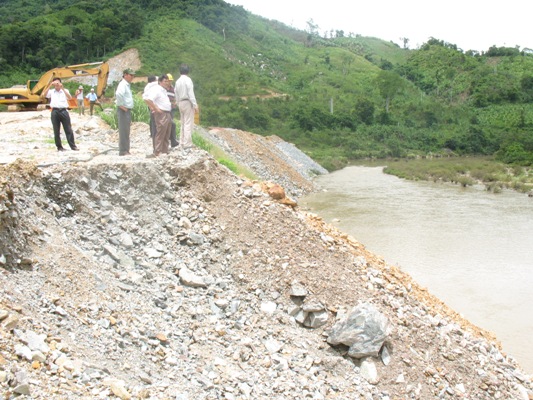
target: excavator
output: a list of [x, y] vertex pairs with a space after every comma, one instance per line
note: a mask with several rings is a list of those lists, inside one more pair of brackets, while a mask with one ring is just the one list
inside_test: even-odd
[[[64, 78], [91, 76], [97, 75], [97, 82], [96, 93], [99, 99], [104, 95], [107, 84], [109, 73], [109, 64], [106, 62], [95, 62], [55, 68], [46, 72], [39, 80], [28, 80], [26, 85], [19, 85], [4, 89], [0, 89], [0, 104], [8, 104], [8, 111], [35, 110], [41, 110], [46, 109], [48, 100], [43, 95], [44, 91], [55, 77]], [[69, 103], [70, 108], [77, 108], [77, 102], [73, 95], [73, 99]]]

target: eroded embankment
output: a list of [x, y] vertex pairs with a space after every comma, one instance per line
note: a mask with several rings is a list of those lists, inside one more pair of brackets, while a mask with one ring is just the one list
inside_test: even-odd
[[[313, 216], [274, 201], [259, 185], [241, 180], [198, 149], [187, 156], [175, 154], [157, 160], [126, 160], [110, 157], [108, 162], [61, 164], [40, 170], [29, 164], [19, 163], [1, 167], [1, 241], [0, 384], [8, 399], [22, 392], [39, 399], [88, 398], [115, 396], [121, 398], [215, 398], [254, 399], [316, 398], [527, 398], [531, 383], [514, 362], [501, 354], [496, 343], [415, 284], [408, 276], [366, 251], [362, 245]], [[362, 362], [346, 356], [346, 348], [329, 346], [324, 339], [336, 319], [361, 302], [374, 304], [394, 328], [385, 342], [391, 359], [368, 357]], [[290, 293], [296, 281], [307, 290], [306, 302], [323, 305], [328, 317], [326, 324], [314, 329], [300, 326], [290, 314], [295, 305]]]

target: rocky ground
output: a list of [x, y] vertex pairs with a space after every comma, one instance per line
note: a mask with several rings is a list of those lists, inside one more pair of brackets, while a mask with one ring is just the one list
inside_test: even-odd
[[[252, 169], [263, 181], [250, 182], [236, 176], [199, 148], [186, 155], [176, 151], [157, 159], [146, 159], [151, 147], [146, 124], [136, 123], [132, 130], [132, 157], [118, 157], [117, 134], [96, 117], [72, 115], [79, 152], [57, 153], [53, 143], [48, 111], [33, 113], [0, 113], [0, 284], [0, 391], [4, 398], [63, 399], [418, 399], [533, 399], [532, 378], [523, 372], [514, 360], [502, 353], [494, 337], [470, 324], [402, 272], [369, 252], [360, 243], [282, 198], [274, 199], [270, 182], [280, 183], [293, 200], [313, 187], [309, 176], [320, 171], [299, 150], [275, 137], [267, 139], [241, 131], [218, 129], [200, 132]], [[349, 316], [355, 330], [342, 331]]]

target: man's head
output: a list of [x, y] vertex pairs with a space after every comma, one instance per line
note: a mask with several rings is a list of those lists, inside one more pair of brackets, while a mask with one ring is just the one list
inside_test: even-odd
[[83, 90], [83, 86], [81, 84], [78, 88], [79, 90]]
[[165, 88], [167, 88], [170, 86], [170, 82], [167, 75], [165, 73], [158, 78], [159, 85], [160, 85]]
[[148, 83], [155, 82], [157, 79], [158, 78], [154, 75], [150, 75], [149, 77], [148, 75], [147, 81]]
[[52, 81], [52, 84], [56, 89], [57, 90], [61, 89], [63, 85], [62, 84], [61, 79], [59, 77], [55, 77]]
[[94, 92], [94, 88], [91, 88], [91, 92]]
[[183, 75], [188, 75], [190, 70], [188, 65], [187, 64], [184, 64], [180, 65], [180, 74]]
[[128, 68], [123, 71], [123, 77], [127, 82], [131, 83], [131, 82], [135, 76], [135, 72], [130, 68]]

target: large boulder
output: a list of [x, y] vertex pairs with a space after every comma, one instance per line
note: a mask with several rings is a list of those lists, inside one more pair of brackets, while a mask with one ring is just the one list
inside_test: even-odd
[[378, 311], [376, 307], [368, 303], [363, 303], [353, 308], [351, 312], [344, 318], [338, 321], [331, 329], [327, 340], [329, 344], [336, 345], [343, 344], [350, 347], [348, 355], [358, 359], [370, 356], [377, 356], [380, 350], [391, 331], [391, 327], [390, 323], [386, 317]]

